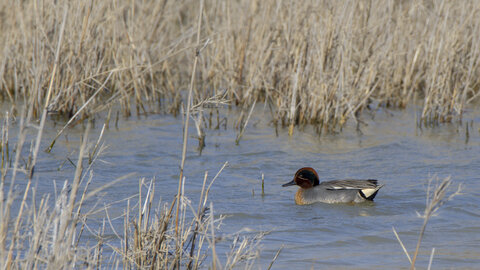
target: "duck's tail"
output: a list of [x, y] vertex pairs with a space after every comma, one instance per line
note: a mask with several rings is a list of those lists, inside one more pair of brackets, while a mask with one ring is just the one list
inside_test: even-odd
[[360, 195], [365, 199], [368, 200], [373, 201], [373, 200], [377, 194], [380, 188], [381, 188], [385, 185], [381, 185], [374, 188], [368, 188], [359, 190]]

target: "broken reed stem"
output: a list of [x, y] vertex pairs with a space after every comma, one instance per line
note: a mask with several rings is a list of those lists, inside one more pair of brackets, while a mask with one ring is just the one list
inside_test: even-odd
[[300, 56], [296, 59], [297, 61], [297, 65], [295, 75], [293, 81], [293, 91], [291, 99], [290, 110], [290, 124], [288, 133], [290, 137], [291, 136], [293, 135], [295, 120], [296, 105], [297, 95], [298, 84], [299, 80], [301, 65], [303, 57], [303, 50]]
[[417, 242], [416, 249], [411, 262], [411, 266], [410, 269], [413, 270], [415, 269], [415, 265], [420, 246], [425, 232], [429, 217], [425, 217], [424, 220], [423, 224], [421, 228]]
[[204, 212], [204, 208], [202, 206], [202, 201], [205, 189], [205, 186], [208, 175], [208, 171], [206, 171], [204, 177], [203, 186], [202, 184], [202, 189], [198, 206], [196, 222], [195, 227], [192, 238], [192, 241], [190, 251], [190, 260], [188, 264], [187, 269], [192, 269], [193, 258], [195, 247], [196, 236], [197, 236], [200, 224]]
[[[440, 208], [444, 204], [455, 196], [461, 194], [462, 185], [460, 184], [455, 192], [446, 197], [446, 194], [449, 186], [451, 185], [452, 181], [450, 177], [446, 177], [438, 184], [437, 184], [434, 189], [431, 193], [431, 183], [434, 178], [429, 179], [427, 190], [426, 199], [426, 206], [423, 215], [423, 223], [419, 235], [417, 242], [415, 251], [411, 260], [410, 257], [404, 245], [394, 227], [392, 229], [397, 239], [403, 250], [410, 262], [410, 269], [413, 270], [415, 269], [415, 265], [419, 250], [426, 228], [427, 224], [429, 220]], [[430, 259], [429, 268], [434, 257], [433, 256], [434, 251], [433, 250]]]
[[48, 148], [47, 147], [46, 152], [50, 152], [52, 149], [55, 143], [58, 138], [63, 132], [77, 117], [90, 102], [94, 100], [95, 96], [102, 90], [104, 89], [106, 84], [109, 80], [111, 76], [113, 73], [113, 71], [111, 71], [108, 76], [104, 82], [90, 98], [85, 102], [69, 120], [62, 128], [60, 131], [58, 131], [55, 137], [52, 141]]
[[190, 111], [192, 99], [192, 94], [194, 86], [195, 77], [199, 54], [198, 46], [200, 45], [200, 38], [202, 18], [204, 0], [201, 0], [198, 18], [197, 29], [196, 45], [195, 50], [196, 50], [194, 60], [191, 77], [190, 85], [187, 100], [187, 108], [185, 118], [185, 122], [183, 136], [182, 159], [181, 158], [180, 173], [177, 194], [176, 202], [175, 227], [175, 231], [177, 239], [177, 253], [181, 247], [178, 238], [178, 226], [179, 206], [181, 189], [183, 185], [183, 172], [185, 163], [188, 137], [188, 129], [189, 125]]
[[284, 246], [283, 244], [278, 250], [275, 255], [271, 262], [270, 263], [268, 268], [266, 269], [269, 270], [270, 270], [274, 263], [278, 257], [281, 251], [283, 250]]
[[42, 131], [44, 126], [50, 100], [57, 68], [59, 60], [60, 49], [62, 42], [65, 26], [67, 18], [68, 8], [67, 1], [64, 7], [64, 14], [62, 23], [58, 42], [56, 50], [54, 64], [49, 85], [45, 102], [40, 123], [40, 130], [37, 135], [34, 153], [33, 154], [32, 165], [30, 169], [30, 174], [33, 175], [34, 168], [36, 161], [39, 149], [42, 135]]
[[2, 135], [1, 144], [1, 167], [0, 165], [1, 173], [1, 181], [3, 182], [6, 176], [7, 168], [8, 168], [9, 152], [9, 126], [10, 116], [8, 112], [7, 110], [6, 115], [5, 115], [2, 127], [2, 132], [1, 137]]
[[201, 207], [205, 207], [209, 192], [211, 188], [211, 187], [220, 174], [223, 170], [228, 164], [228, 161], [226, 161], [221, 168], [217, 173], [215, 176], [212, 180], [207, 188], [204, 199], [203, 206]]
[[433, 262], [434, 252], [435, 254], [435, 248], [432, 248], [432, 251], [429, 259], [429, 263], [427, 269], [428, 270], [430, 270]]
[[[5, 201], [4, 190], [5, 179], [7, 172], [8, 166], [2, 167], [2, 176], [0, 186], [0, 217], [1, 215], [0, 224], [0, 254], [3, 255], [5, 254], [5, 249], [7, 237], [8, 229], [9, 224], [10, 226], [10, 214], [14, 198], [15, 198], [14, 189], [17, 169], [20, 160], [20, 156], [26, 136], [25, 119], [25, 112], [26, 108], [23, 108], [21, 114], [18, 139], [16, 150], [15, 160], [13, 166], [13, 170], [10, 182], [10, 187]], [[11, 254], [7, 254], [7, 263], [5, 264], [8, 269], [11, 262]], [[9, 250], [15, 245], [12, 242]], [[5, 151], [2, 147], [2, 152]]]
[[394, 227], [392, 227], [392, 229], [397, 239], [397, 240], [401, 246], [411, 265], [412, 261], [410, 255], [409, 255], [407, 250], [400, 238]]
[[256, 103], [257, 100], [255, 99], [253, 104], [252, 105], [248, 115], [247, 118], [243, 124], [240, 128], [239, 134], [237, 136], [236, 141], [236, 145], [238, 145], [243, 135], [249, 120], [255, 107]]
[[86, 148], [86, 144], [88, 140], [88, 135], [90, 128], [90, 123], [88, 123], [83, 137], [82, 144], [79, 151], [78, 159], [72, 186], [70, 193], [70, 197], [68, 201], [66, 212], [61, 214], [65, 214], [67, 216], [62, 216], [63, 222], [60, 222], [60, 226], [56, 237], [56, 241], [54, 244], [54, 254], [59, 254], [66, 251], [60, 250], [65, 246], [61, 243], [64, 242], [71, 243], [74, 231], [76, 231], [72, 227], [67, 236], [67, 229], [69, 225], [74, 225], [75, 223], [72, 219], [77, 217], [73, 216], [76, 198], [81, 179], [82, 178], [83, 166], [82, 164], [84, 152]]
[[427, 191], [427, 204], [423, 215], [424, 221], [419, 236], [417, 243], [416, 249], [412, 261], [411, 266], [411, 270], [415, 269], [415, 264], [417, 256], [419, 252], [420, 245], [428, 222], [431, 217], [438, 211], [440, 207], [455, 196], [461, 193], [462, 186], [461, 184], [458, 186], [456, 191], [451, 194], [447, 197], [446, 196], [447, 191], [452, 182], [451, 177], [445, 177], [441, 183], [436, 185], [432, 193], [430, 192], [430, 188], [432, 180], [430, 178], [429, 185]]
[[217, 269], [217, 263], [221, 268], [221, 265], [218, 259], [218, 257], [216, 253], [216, 248], [215, 244], [216, 240], [215, 236], [215, 232], [214, 227], [215, 229], [214, 222], [213, 209], [213, 205], [210, 201], [210, 219], [211, 237], [211, 241], [212, 261], [212, 269], [215, 270]]
[[262, 172], [262, 196], [266, 195], [265, 194], [264, 189], [264, 175]]
[[[7, 260], [5, 266], [6, 269], [11, 269], [12, 265], [12, 261], [13, 251], [18, 233], [20, 229], [20, 222], [30, 187], [38, 154], [42, 136], [51, 95], [55, 78], [56, 70], [58, 65], [59, 59], [59, 54], [66, 22], [68, 10], [67, 8], [67, 4], [65, 4], [64, 9], [64, 13], [57, 45], [55, 56], [54, 64], [46, 97], [40, 122], [39, 128], [36, 139], [34, 150], [33, 150], [31, 163], [29, 164], [28, 179], [27, 185], [25, 189], [24, 194], [20, 208], [17, 217], [15, 224], [14, 231], [12, 235], [11, 243], [7, 257]], [[33, 106], [31, 106], [31, 110], [33, 110]], [[13, 182], [11, 184], [13, 187]]]
[[24, 209], [31, 184], [31, 179], [27, 182], [27, 186], [25, 189], [19, 212], [16, 220], [14, 230], [12, 234], [11, 244], [9, 250], [7, 257], [6, 269], [11, 269], [11, 267], [13, 251], [17, 238], [20, 228], [20, 223], [23, 212]]
[[106, 122], [102, 127], [99, 137], [91, 153], [89, 153], [89, 159], [88, 163], [90, 164], [92, 163], [96, 153], [97, 153], [98, 147], [102, 138], [106, 127]]

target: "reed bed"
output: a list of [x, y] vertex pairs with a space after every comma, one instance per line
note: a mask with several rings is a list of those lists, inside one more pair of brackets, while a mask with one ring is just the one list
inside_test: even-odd
[[[212, 202], [207, 206], [209, 189], [227, 163], [220, 170], [207, 186], [208, 173], [206, 171], [198, 208], [194, 209], [190, 200], [184, 196], [184, 183], [183, 170], [185, 162], [188, 133], [188, 119], [195, 113], [201, 117], [195, 118], [198, 133], [198, 119], [203, 119], [201, 110], [190, 111], [195, 71], [199, 55], [196, 53], [188, 98], [178, 192], [169, 207], [159, 205], [158, 209], [153, 208], [155, 189], [154, 180], [150, 181], [145, 198], [141, 197], [145, 180], [140, 180], [138, 200], [135, 206], [138, 211], [137, 219], [131, 215], [130, 199], [125, 210], [123, 234], [117, 232], [111, 221], [107, 206], [103, 209], [84, 209], [82, 205], [96, 194], [128, 176], [115, 180], [95, 190], [88, 189], [93, 178], [92, 166], [104, 149], [102, 138], [109, 119], [103, 127], [96, 144], [87, 144], [91, 121], [88, 121], [79, 151], [74, 177], [71, 182], [65, 181], [60, 193], [55, 195], [53, 205], [50, 201], [50, 195], [44, 195], [37, 206], [35, 189], [30, 191], [47, 115], [60, 94], [55, 86], [65, 78], [62, 74], [57, 74], [60, 61], [69, 10], [65, 4], [56, 46], [51, 48], [55, 51], [53, 69], [49, 76], [47, 92], [42, 104], [37, 108], [37, 97], [22, 96], [26, 105], [22, 106], [15, 152], [15, 158], [12, 163], [9, 141], [10, 114], [14, 109], [7, 112], [2, 127], [1, 151], [2, 155], [0, 191], [0, 268], [5, 269], [66, 269], [75, 268], [96, 269], [104, 267], [131, 269], [197, 269], [203, 265], [207, 252], [211, 252], [211, 269], [231, 269], [242, 264], [245, 269], [250, 269], [259, 253], [258, 245], [263, 236], [262, 232], [252, 237], [234, 235], [231, 250], [223, 264], [217, 255], [215, 247], [218, 238], [215, 233], [224, 217], [214, 218]], [[30, 143], [27, 160], [23, 169], [19, 168], [21, 159], [26, 160], [22, 155], [28, 131], [26, 127], [31, 126], [36, 110], [42, 109], [35, 142]], [[110, 71], [105, 80], [76, 112], [59, 132], [47, 151], [51, 151], [56, 139], [80, 113], [88, 113], [84, 109], [91, 103], [95, 103], [94, 97], [104, 88], [114, 72]], [[100, 211], [107, 213], [99, 230], [93, 230], [87, 222], [89, 216]], [[23, 171], [28, 179], [21, 199], [15, 182], [18, 171]], [[104, 236], [106, 224], [110, 225], [121, 246], [110, 244]], [[92, 246], [83, 240], [85, 232], [97, 239]], [[105, 245], [113, 251], [107, 259], [105, 253]], [[202, 14], [202, 6], [198, 13], [200, 29]], [[197, 30], [197, 45], [201, 34]], [[216, 105], [221, 100], [213, 96]], [[84, 158], [89, 165], [84, 169]], [[201, 102], [208, 103], [213, 99], [206, 99]]]
[[[14, 105], [33, 103], [33, 116], [40, 116], [53, 73], [55, 77], [47, 111], [69, 117], [86, 118], [119, 103], [127, 117], [133, 110], [140, 114], [155, 112], [179, 114], [191, 76], [191, 60], [198, 56], [192, 100], [196, 103], [225, 92], [229, 104], [241, 106], [244, 116], [236, 121], [240, 129], [256, 101], [268, 104], [275, 124], [291, 127], [314, 124], [319, 132], [338, 131], [348, 121], [358, 122], [363, 110], [380, 106], [403, 108], [410, 104], [421, 104], [420, 122], [425, 125], [461, 120], [467, 106], [478, 100], [480, 84], [480, 2], [476, 1], [367, 1], [233, 1], [205, 0], [201, 28], [196, 28], [201, 1], [171, 1], [165, 0], [143, 1], [22, 1], [6, 0], [0, 4], [0, 96]], [[56, 45], [62, 32], [64, 36], [58, 50], [58, 62], [55, 66]], [[206, 125], [202, 115], [197, 120], [198, 126]], [[66, 13], [65, 30], [60, 30]], [[200, 30], [202, 39], [197, 42], [197, 34]]]
[[[96, 269], [106, 267], [132, 269], [197, 269], [202, 266], [208, 253], [212, 255], [208, 263], [212, 269], [230, 269], [241, 264], [248, 270], [258, 256], [258, 246], [263, 234], [252, 236], [233, 235], [232, 248], [224, 261], [216, 253], [215, 245], [219, 238], [215, 234], [223, 217], [214, 218], [212, 202], [207, 208], [208, 194], [211, 186], [227, 163], [221, 169], [207, 187], [207, 172], [198, 206], [196, 210], [183, 192], [184, 180], [182, 175], [187, 147], [183, 148], [178, 194], [169, 206], [154, 208], [154, 181], [150, 182], [146, 197], [142, 198], [144, 179], [140, 181], [138, 201], [132, 208], [129, 201], [125, 210], [123, 234], [116, 232], [107, 209], [84, 209], [84, 204], [99, 192], [129, 176], [125, 176], [94, 190], [89, 189], [93, 176], [93, 164], [104, 149], [102, 138], [109, 119], [104, 126], [96, 143], [90, 144], [88, 138], [91, 121], [88, 121], [79, 151], [73, 179], [65, 181], [59, 194], [47, 194], [37, 201], [35, 188], [31, 188], [47, 114], [54, 112], [73, 114], [46, 151], [51, 151], [55, 140], [72, 122], [99, 110], [98, 101], [102, 91], [110, 92], [110, 97], [103, 106], [130, 97], [126, 93], [132, 90], [137, 102], [137, 110], [145, 109], [140, 101], [145, 93], [152, 94], [156, 91], [139, 93], [134, 89], [111, 90], [109, 81], [117, 76], [130, 76], [132, 85], [137, 86], [141, 83], [137, 73], [131, 71], [141, 69], [138, 63], [128, 62], [129, 68], [120, 68], [105, 62], [108, 67], [102, 69], [103, 62], [112, 51], [99, 54], [88, 43], [83, 43], [90, 15], [97, 12], [91, 1], [89, 6], [70, 6], [65, 1], [58, 10], [46, 3], [33, 2], [34, 18], [15, 15], [22, 27], [34, 23], [39, 35], [34, 38], [34, 52], [24, 52], [22, 61], [32, 61], [31, 71], [34, 77], [20, 79], [34, 88], [24, 86], [4, 91], [14, 107], [6, 113], [2, 128], [1, 150], [2, 154], [0, 192], [0, 268], [5, 269], [68, 269], [75, 268]], [[83, 31], [79, 43], [72, 42], [69, 31], [73, 29], [75, 8], [87, 8], [83, 23]], [[20, 114], [14, 159], [9, 144], [10, 123], [14, 118], [10, 115], [20, 108]], [[99, 230], [92, 229], [86, 220], [100, 211], [107, 213]], [[104, 234], [108, 225], [118, 237], [119, 246], [110, 244]], [[16, 181], [19, 172], [23, 172], [27, 179], [24, 190], [18, 188]], [[31, 142], [29, 150], [25, 151], [26, 136], [35, 136], [36, 140]], [[31, 3], [16, 3], [19, 13]], [[86, 234], [95, 238], [93, 245], [84, 239]], [[37, 127], [37, 133], [28, 135], [30, 126]], [[187, 142], [188, 128], [184, 128], [184, 146]], [[188, 120], [195, 111], [190, 112], [190, 101], [186, 115]], [[54, 44], [47, 42], [49, 36], [57, 38]], [[18, 33], [26, 42], [28, 36], [24, 33]], [[57, 21], [56, 12], [62, 13], [61, 20]], [[138, 212], [136, 219], [131, 211], [136, 208]], [[36, 117], [41, 118], [38, 125], [33, 124]], [[51, 71], [47, 68], [51, 59], [53, 64]], [[15, 107], [20, 100], [24, 105]], [[49, 33], [49, 23], [54, 31]], [[14, 71], [19, 63], [14, 61]], [[124, 108], [130, 107], [128, 99]], [[12, 63], [9, 59], [4, 67]], [[189, 97], [194, 89], [191, 85]], [[198, 17], [202, 18], [201, 7]], [[195, 76], [192, 71], [192, 85]], [[111, 250], [105, 253], [105, 246]], [[15, 88], [19, 85], [16, 77]], [[48, 58], [51, 51], [53, 58]], [[8, 73], [13, 70], [3, 69]]]
[[[221, 237], [215, 234], [224, 217], [215, 218], [213, 214], [213, 203], [207, 204], [208, 193], [212, 184], [218, 175], [214, 177], [207, 188], [206, 184], [208, 173], [206, 173], [198, 207], [194, 207], [191, 201], [182, 194], [179, 201], [180, 211], [178, 227], [175, 226], [175, 209], [176, 199], [169, 203], [161, 205], [155, 209], [153, 205], [154, 188], [153, 179], [148, 186], [141, 180], [141, 187], [145, 187], [147, 194], [145, 198], [141, 197], [142, 192], [139, 193], [138, 210], [137, 217], [133, 218], [129, 208], [126, 209], [125, 217], [124, 238], [119, 239], [122, 244], [122, 248], [112, 247], [122, 261], [123, 266], [130, 269], [193, 269], [204, 268], [206, 264], [213, 269], [231, 269], [238, 265], [245, 269], [250, 269], [255, 261], [259, 254], [259, 244], [265, 233], [248, 236], [241, 236], [237, 234]], [[215, 246], [218, 241], [222, 241], [223, 238], [231, 239], [231, 248], [223, 263], [217, 254]], [[155, 212], [155, 217], [150, 216]]]
[[[5, 269], [72, 269], [76, 268], [89, 269], [109, 268], [140, 269], [197, 269], [209, 266], [213, 269], [251, 268], [259, 254], [259, 245], [264, 233], [248, 235], [238, 233], [220, 237], [216, 234], [223, 220], [223, 216], [214, 216], [213, 205], [207, 198], [211, 187], [227, 163], [222, 166], [217, 174], [209, 181], [206, 171], [201, 194], [197, 207], [184, 195], [182, 184], [179, 201], [175, 198], [171, 203], [156, 202], [154, 178], [150, 182], [140, 179], [138, 196], [119, 201], [128, 201], [124, 216], [114, 217], [109, 214], [109, 204], [102, 208], [97, 206], [106, 204], [93, 201], [99, 192], [103, 192], [126, 178], [132, 178], [131, 174], [115, 179], [103, 186], [93, 189], [90, 184], [94, 181], [93, 166], [105, 148], [103, 141], [103, 129], [96, 141], [89, 141], [90, 123], [86, 128], [79, 151], [73, 179], [62, 182], [58, 193], [45, 194], [39, 199], [33, 181], [35, 162], [36, 141], [32, 141], [29, 148], [25, 139], [28, 135], [27, 120], [23, 116], [31, 114], [22, 110], [22, 117], [15, 124], [19, 130], [14, 149], [10, 146], [9, 135], [13, 118], [8, 116], [3, 120], [1, 150], [2, 154], [0, 192], [0, 268]], [[215, 246], [219, 241], [231, 241], [231, 249], [227, 255], [216, 255]], [[88, 221], [93, 215], [98, 217], [101, 212], [106, 213], [98, 228], [94, 228], [94, 223]], [[124, 218], [124, 231], [112, 225], [112, 218]], [[175, 201], [179, 204], [179, 222], [175, 224]], [[106, 230], [111, 230], [119, 238], [113, 239], [104, 235]], [[17, 178], [23, 178], [23, 174], [27, 178], [18, 183]], [[43, 126], [39, 126], [38, 133], [43, 132]], [[19, 160], [26, 160], [25, 165]], [[84, 206], [89, 202], [89, 207]]]

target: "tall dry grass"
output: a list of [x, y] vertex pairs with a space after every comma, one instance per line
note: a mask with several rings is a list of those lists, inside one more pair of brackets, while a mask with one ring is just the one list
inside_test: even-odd
[[[146, 197], [142, 199], [140, 191], [137, 207], [139, 213], [131, 214], [129, 206], [125, 212], [125, 219], [123, 237], [118, 235], [122, 248], [113, 246], [114, 251], [125, 268], [130, 269], [194, 269], [203, 268], [207, 265], [213, 269], [230, 269], [240, 266], [245, 269], [250, 269], [255, 261], [259, 254], [259, 244], [264, 235], [263, 233], [247, 237], [236, 234], [229, 236], [232, 240], [230, 248], [224, 260], [217, 254], [216, 245], [221, 238], [216, 233], [223, 220], [222, 216], [215, 218], [212, 203], [208, 204], [208, 193], [211, 186], [224, 166], [206, 187], [208, 173], [205, 174], [201, 195], [197, 207], [186, 197], [181, 193], [181, 199], [176, 202], [176, 198], [170, 203], [160, 204], [156, 209], [153, 204], [154, 188], [153, 180], [148, 184], [141, 180], [141, 186], [147, 190]], [[175, 206], [177, 202], [180, 206], [178, 225], [175, 221]]]
[[[179, 113], [184, 97], [181, 92], [189, 87], [192, 59], [196, 58], [194, 48], [202, 50], [196, 71], [193, 97], [195, 104], [226, 90], [230, 104], [240, 105], [245, 116], [237, 121], [240, 128], [255, 101], [270, 104], [273, 122], [286, 126], [293, 132], [293, 126], [315, 124], [320, 132], [338, 130], [348, 121], [356, 121], [365, 108], [380, 106], [404, 107], [415, 102], [422, 104], [421, 121], [425, 125], [460, 120], [467, 106], [478, 99], [480, 71], [480, 2], [476, 1], [366, 1], [234, 1], [206, 0], [202, 20], [200, 49], [196, 42], [199, 1], [171, 1], [165, 0], [143, 1], [22, 1], [6, 0], [0, 4], [0, 97], [14, 104], [20, 104], [31, 99], [34, 106], [33, 116], [39, 116], [46, 99], [50, 76], [54, 70], [55, 46], [59, 38], [64, 10], [67, 16], [63, 41], [59, 50], [59, 60], [48, 110], [69, 116], [86, 117], [120, 103], [126, 116], [134, 109], [137, 113], [164, 112]], [[198, 117], [199, 126], [207, 125]]]
[[[19, 130], [14, 149], [10, 146], [9, 136], [13, 119], [8, 113], [3, 122], [1, 148], [2, 157], [0, 191], [0, 269], [70, 269], [75, 268], [90, 269], [109, 268], [140, 269], [197, 269], [209, 265], [213, 269], [231, 269], [237, 266], [247, 269], [251, 268], [259, 254], [259, 244], [263, 236], [262, 233], [250, 236], [231, 235], [232, 240], [231, 249], [225, 257], [221, 254], [217, 255], [215, 247], [219, 239], [216, 234], [223, 220], [223, 216], [214, 216], [213, 205], [207, 198], [211, 187], [227, 163], [220, 170], [208, 183], [208, 173], [205, 174], [202, 192], [197, 206], [185, 196], [182, 184], [178, 202], [176, 198], [169, 204], [158, 203], [156, 208], [154, 179], [149, 182], [141, 179], [137, 198], [125, 198], [128, 202], [124, 215], [114, 217], [109, 214], [109, 204], [102, 208], [94, 201], [97, 194], [127, 178], [131, 178], [132, 174], [124, 176], [96, 189], [91, 188], [94, 164], [105, 148], [103, 141], [103, 129], [95, 143], [89, 140], [90, 125], [87, 125], [78, 154], [75, 173], [72, 179], [63, 182], [58, 193], [46, 194], [38, 198], [35, 185], [32, 181], [35, 165], [34, 161], [39, 149], [36, 145], [37, 141], [32, 141], [29, 146], [25, 139], [29, 131], [26, 127], [31, 125], [24, 116], [31, 114], [22, 109], [22, 116], [15, 125]], [[89, 220], [92, 215], [98, 217], [101, 212], [105, 213], [103, 221], [98, 228], [94, 228]], [[112, 218], [124, 218], [123, 231], [112, 224]], [[104, 235], [109, 228], [118, 238], [114, 240]], [[176, 224], [174, 207], [176, 200], [179, 206], [178, 211], [179, 220]], [[37, 134], [43, 132], [43, 126], [39, 126]], [[21, 186], [18, 178], [22, 178]], [[88, 201], [90, 206], [84, 207]]]
[[[178, 193], [169, 207], [153, 208], [155, 186], [152, 179], [146, 193], [146, 197], [142, 197], [144, 184], [143, 178], [139, 186], [138, 201], [134, 207], [138, 210], [137, 219], [132, 214], [129, 200], [125, 211], [123, 233], [119, 233], [112, 224], [108, 209], [83, 209], [84, 204], [100, 191], [118, 183], [122, 178], [113, 181], [95, 190], [88, 189], [93, 178], [93, 165], [104, 148], [102, 140], [106, 124], [104, 125], [96, 143], [89, 144], [88, 136], [90, 128], [90, 120], [83, 136], [73, 179], [64, 183], [60, 193], [56, 195], [52, 203], [49, 194], [42, 197], [38, 206], [35, 189], [31, 189], [32, 182], [47, 115], [61, 91], [54, 86], [66, 78], [61, 73], [61, 57], [69, 10], [68, 4], [64, 6], [62, 19], [54, 54], [53, 68], [48, 78], [48, 83], [37, 89], [40, 99], [42, 90], [46, 91], [45, 99], [38, 101], [36, 97], [24, 95], [20, 119], [14, 160], [9, 146], [10, 112], [6, 114], [2, 129], [1, 154], [2, 152], [0, 192], [0, 269], [68, 269], [75, 268], [96, 269], [106, 267], [132, 269], [197, 269], [202, 266], [207, 255], [211, 253], [211, 269], [230, 269], [241, 264], [248, 270], [258, 256], [258, 246], [263, 234], [241, 238], [237, 235], [232, 242], [232, 247], [223, 264], [215, 249], [217, 238], [215, 234], [223, 218], [214, 218], [212, 202], [207, 206], [209, 191], [213, 183], [227, 163], [220, 170], [206, 187], [208, 173], [205, 173], [203, 187], [197, 209], [184, 194], [184, 183], [183, 170], [185, 162], [188, 133], [188, 119], [193, 115], [190, 111], [195, 69], [199, 56], [198, 49], [195, 56], [186, 114], [184, 137]], [[63, 131], [76, 117], [85, 108], [95, 103], [95, 96], [106, 87], [107, 83], [115, 71], [111, 70], [101, 85], [91, 87], [94, 92], [76, 112], [59, 132], [48, 149], [50, 152], [55, 141]], [[103, 223], [98, 230], [92, 229], [87, 221], [90, 215], [101, 211], [106, 213]], [[26, 139], [28, 131], [27, 126], [37, 126], [36, 140], [29, 145], [28, 158], [23, 157]], [[106, 226], [110, 226], [121, 246], [111, 244], [104, 236]], [[16, 182], [17, 176], [20, 171], [25, 173], [27, 180], [24, 190], [19, 190]], [[41, 110], [39, 126], [33, 124], [36, 111]], [[95, 237], [96, 241], [91, 244], [83, 240], [85, 234]], [[201, 102], [218, 104], [219, 98], [214, 96]], [[27, 161], [23, 169], [20, 168], [20, 159]], [[113, 250], [109, 257], [105, 251], [106, 246]], [[198, 13], [200, 27], [202, 7]], [[197, 34], [197, 45], [201, 35]]]

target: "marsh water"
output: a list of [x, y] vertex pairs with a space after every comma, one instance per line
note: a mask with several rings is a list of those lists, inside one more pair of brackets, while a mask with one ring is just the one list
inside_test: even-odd
[[[449, 176], [453, 179], [452, 191], [459, 184], [463, 185], [463, 193], [445, 204], [429, 222], [416, 265], [421, 269], [427, 266], [431, 251], [435, 248], [432, 267], [436, 269], [474, 269], [480, 267], [480, 153], [479, 118], [472, 117], [467, 138], [465, 125], [447, 124], [431, 128], [416, 129], [414, 111], [379, 111], [365, 118], [360, 132], [351, 126], [338, 134], [324, 134], [320, 137], [310, 128], [296, 129], [293, 136], [289, 137], [286, 130], [280, 129], [277, 136], [274, 127], [260, 108], [253, 115], [239, 144], [235, 144], [236, 132], [232, 125], [238, 114], [230, 112], [227, 128], [207, 129], [206, 146], [200, 155], [197, 149], [194, 126], [191, 125], [185, 169], [185, 195], [197, 204], [205, 170], [211, 179], [227, 160], [228, 165], [213, 185], [209, 196], [215, 216], [224, 215], [225, 219], [217, 234], [224, 237], [217, 244], [217, 251], [221, 256], [228, 252], [234, 233], [249, 236], [266, 231], [260, 246], [260, 256], [254, 268], [266, 269], [279, 248], [283, 247], [272, 269], [387, 269], [408, 269], [409, 263], [391, 228], [395, 227], [409, 252], [413, 253], [423, 220], [417, 216], [425, 207], [428, 180], [435, 177], [442, 179]], [[118, 232], [122, 232], [124, 218], [113, 218], [123, 214], [128, 202], [119, 200], [138, 194], [139, 178], [155, 179], [155, 202], [163, 201], [170, 202], [176, 194], [182, 145], [182, 117], [153, 114], [146, 117], [132, 117], [120, 120], [116, 128], [112, 122], [104, 135], [105, 150], [95, 164], [92, 188], [101, 186], [129, 173], [136, 172], [104, 192], [99, 200], [109, 207], [109, 213]], [[350, 204], [316, 204], [304, 206], [294, 205], [295, 187], [283, 188], [281, 185], [291, 180], [296, 170], [305, 166], [315, 167], [322, 180], [349, 178], [375, 178], [385, 185], [378, 194], [374, 203]], [[34, 179], [38, 195], [55, 192], [64, 180], [73, 178], [74, 167], [66, 158], [76, 161], [80, 135], [84, 134], [82, 126], [75, 126], [60, 137], [51, 153], [41, 152]], [[50, 121], [43, 138], [45, 149], [61, 126]], [[100, 131], [102, 119], [98, 119], [90, 135], [91, 141], [95, 140]], [[98, 213], [90, 222], [101, 222], [103, 213]], [[265, 179], [263, 196], [261, 188], [262, 173]]]

